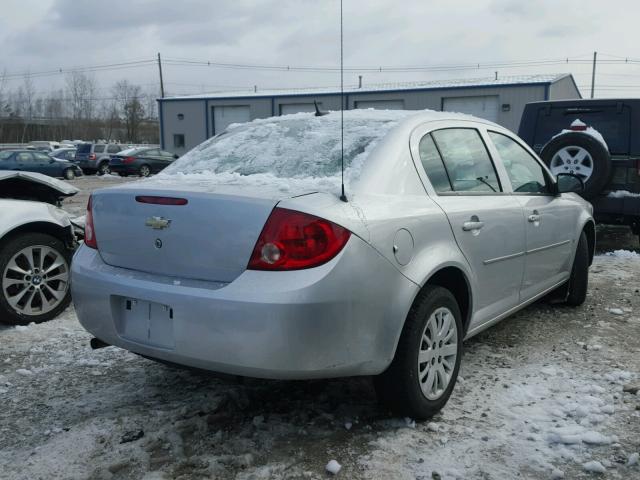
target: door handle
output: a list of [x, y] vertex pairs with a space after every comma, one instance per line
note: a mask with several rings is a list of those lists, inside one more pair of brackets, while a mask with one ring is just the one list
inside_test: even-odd
[[479, 230], [484, 227], [484, 222], [480, 221], [468, 221], [463, 223], [462, 227], [463, 231], [470, 231]]
[[534, 210], [532, 214], [528, 216], [528, 221], [532, 223], [541, 221], [540, 220], [540, 216], [538, 211], [536, 210]]

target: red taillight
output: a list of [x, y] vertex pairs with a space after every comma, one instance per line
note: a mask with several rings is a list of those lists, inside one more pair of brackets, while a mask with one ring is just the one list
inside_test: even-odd
[[124, 157], [122, 161], [125, 164], [129, 164], [134, 162], [135, 161], [135, 157], [129, 156], [125, 157]]
[[96, 155], [95, 153], [91, 153], [88, 157], [89, 160], [94, 160], [96, 159]]
[[97, 249], [98, 248], [93, 219], [92, 208], [92, 198], [90, 195], [87, 206], [87, 210], [85, 222], [85, 237], [84, 241], [85, 245], [91, 248]]
[[351, 235], [350, 231], [327, 220], [309, 214], [281, 208], [275, 208], [269, 217], [254, 248], [247, 268], [253, 270], [293, 270], [311, 268], [324, 264], [336, 256], [344, 247]]
[[173, 205], [177, 206], [184, 205], [188, 204], [188, 200], [184, 198], [171, 197], [149, 196], [136, 196], [135, 198], [137, 202], [142, 203], [160, 205]]

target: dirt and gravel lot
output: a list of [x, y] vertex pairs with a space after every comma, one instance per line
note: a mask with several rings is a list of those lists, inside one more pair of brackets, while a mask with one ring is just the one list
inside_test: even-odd
[[[586, 304], [577, 309], [538, 303], [466, 342], [460, 380], [447, 407], [429, 422], [415, 423], [412, 419], [394, 418], [378, 407], [368, 378], [291, 382], [228, 378], [165, 366], [113, 347], [92, 351], [88, 344], [90, 336], [79, 326], [72, 307], [52, 322], [24, 327], [0, 327], [0, 479], [79, 479], [326, 478], [325, 465], [333, 458], [343, 466], [337, 478], [414, 479], [457, 479], [640, 478], [637, 454], [640, 450], [640, 394], [634, 392], [640, 381], [640, 254], [598, 255], [591, 269], [591, 284]], [[608, 243], [602, 242], [606, 250], [635, 248], [638, 239], [616, 229]], [[75, 182], [84, 191], [116, 183], [119, 179], [86, 177]], [[65, 203], [72, 213], [82, 214], [86, 200], [86, 193]]]

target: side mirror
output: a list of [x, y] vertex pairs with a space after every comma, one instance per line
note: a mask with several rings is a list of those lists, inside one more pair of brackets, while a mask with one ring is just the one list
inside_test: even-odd
[[584, 190], [584, 184], [581, 178], [573, 174], [569, 173], [561, 173], [557, 175], [557, 194], [574, 192], [575, 193], [582, 193]]

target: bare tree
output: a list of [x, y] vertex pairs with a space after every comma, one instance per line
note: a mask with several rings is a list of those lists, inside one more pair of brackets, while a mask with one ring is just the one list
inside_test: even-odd
[[76, 71], [72, 71], [65, 77], [66, 89], [69, 105], [69, 113], [71, 118], [72, 136], [85, 136], [87, 129], [87, 125], [86, 121], [94, 117], [94, 105], [96, 90], [97, 90], [94, 78], [84, 73]]
[[139, 126], [144, 118], [144, 109], [141, 101], [142, 97], [140, 86], [131, 84], [127, 80], [123, 80], [116, 83], [113, 89], [120, 115], [124, 121], [126, 129], [127, 140], [134, 142], [138, 141]]
[[23, 116], [23, 129], [21, 139], [21, 143], [24, 143], [27, 130], [33, 119], [35, 94], [35, 87], [29, 73], [24, 75], [23, 86], [19, 90], [19, 96], [21, 96]]

